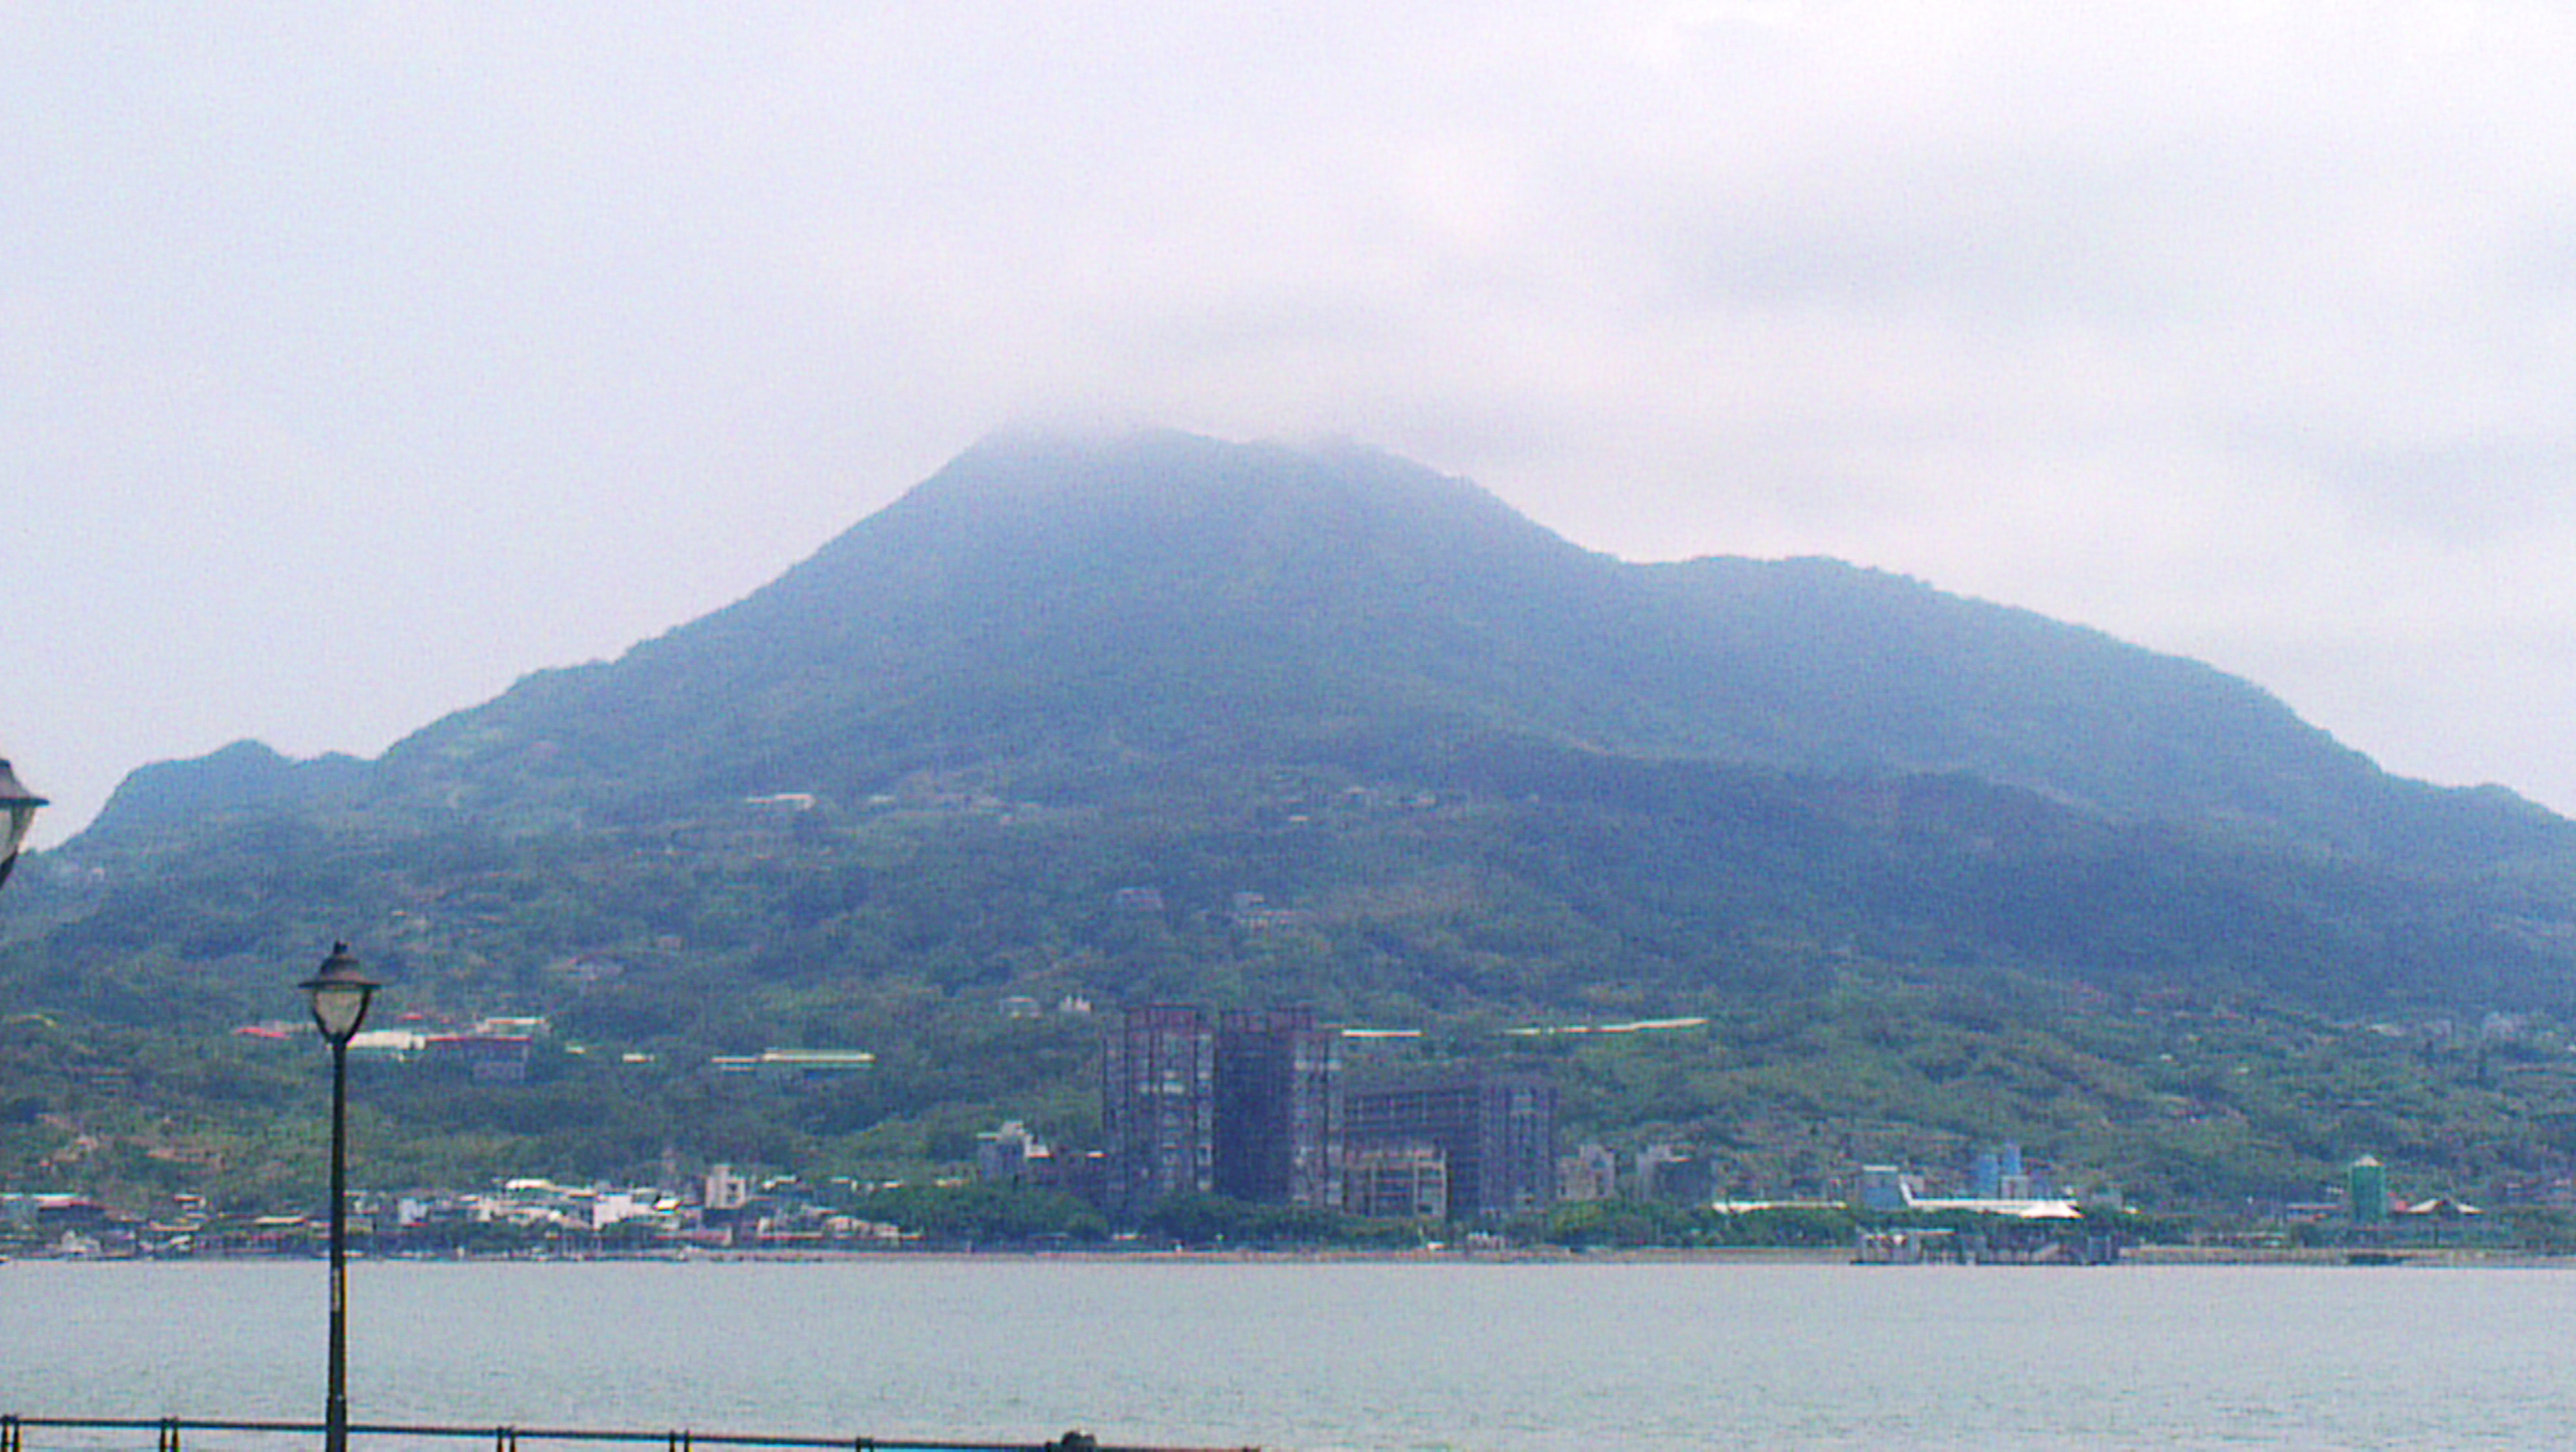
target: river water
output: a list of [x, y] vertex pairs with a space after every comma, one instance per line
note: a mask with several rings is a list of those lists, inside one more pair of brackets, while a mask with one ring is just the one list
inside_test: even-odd
[[[2576, 1273], [2530, 1269], [2121, 1267], [2085, 1270], [1706, 1263], [1123, 1262], [889, 1257], [827, 1262], [370, 1263], [351, 1266], [353, 1419], [1034, 1442], [1079, 1427], [1109, 1442], [1333, 1448], [1991, 1447], [2036, 1439], [2061, 1447], [2559, 1447], [2576, 1437]], [[327, 1282], [319, 1262], [98, 1263], [0, 1263], [0, 1414], [318, 1420]], [[26, 1450], [120, 1445], [35, 1430]]]

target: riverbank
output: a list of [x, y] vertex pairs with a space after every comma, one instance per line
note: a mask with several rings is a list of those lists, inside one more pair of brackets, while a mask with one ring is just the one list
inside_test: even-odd
[[[1857, 1263], [1851, 1247], [1598, 1248], [1454, 1246], [1412, 1249], [1205, 1247], [939, 1247], [688, 1248], [623, 1251], [414, 1252], [383, 1255], [354, 1251], [351, 1259], [363, 1264], [813, 1264], [1008, 1262], [1097, 1265], [1422, 1265], [1825, 1266]], [[2114, 1265], [2136, 1267], [2368, 1267], [2576, 1269], [2576, 1256], [2495, 1247], [2407, 1246], [2376, 1248], [2153, 1244], [2124, 1247]], [[320, 1259], [319, 1253], [206, 1251], [183, 1255], [62, 1254], [37, 1249], [0, 1255], [0, 1261], [115, 1264], [200, 1262], [248, 1263]]]

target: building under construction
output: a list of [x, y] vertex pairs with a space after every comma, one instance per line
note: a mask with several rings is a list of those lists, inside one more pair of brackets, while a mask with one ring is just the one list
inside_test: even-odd
[[1345, 1138], [1355, 1155], [1372, 1150], [1430, 1149], [1445, 1167], [1447, 1210], [1452, 1219], [1487, 1219], [1547, 1208], [1555, 1202], [1555, 1124], [1558, 1097], [1553, 1082], [1537, 1074], [1469, 1067], [1378, 1084], [1347, 1094], [1344, 1121]]
[[1165, 1005], [1130, 1010], [1120, 1016], [1106, 1043], [1102, 1105], [1104, 1145], [1108, 1155], [1107, 1208], [1130, 1217], [1160, 1199], [1179, 1193], [1204, 1193], [1214, 1188], [1215, 1037], [1207, 1015], [1197, 1008]]

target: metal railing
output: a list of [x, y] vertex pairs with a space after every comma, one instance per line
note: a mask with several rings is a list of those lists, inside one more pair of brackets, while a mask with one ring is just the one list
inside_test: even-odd
[[[519, 1452], [521, 1442], [610, 1443], [657, 1446], [664, 1452], [693, 1452], [699, 1448], [791, 1449], [795, 1452], [1260, 1452], [1259, 1448], [1199, 1449], [1106, 1443], [1078, 1430], [1044, 1442], [983, 1442], [700, 1432], [687, 1429], [648, 1431], [506, 1425], [474, 1426], [351, 1422], [347, 1429], [351, 1437], [488, 1439], [495, 1452]], [[155, 1452], [183, 1452], [183, 1434], [192, 1432], [281, 1434], [320, 1437], [326, 1429], [322, 1422], [156, 1418], [70, 1418], [0, 1415], [0, 1452], [30, 1452], [24, 1435], [28, 1429], [149, 1432], [155, 1435]]]

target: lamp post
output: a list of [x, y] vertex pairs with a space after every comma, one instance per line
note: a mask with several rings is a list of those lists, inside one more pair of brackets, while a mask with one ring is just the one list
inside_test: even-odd
[[363, 1021], [373, 994], [382, 985], [368, 976], [345, 942], [339, 942], [311, 979], [297, 985], [307, 994], [313, 1017], [332, 1053], [332, 1102], [329, 1228], [329, 1337], [324, 1452], [346, 1452], [348, 1436], [346, 1369], [345, 1220], [346, 1061], [348, 1045]]
[[19, 782], [7, 760], [0, 758], [0, 884], [5, 884], [38, 809], [48, 805], [47, 800], [32, 793]]

